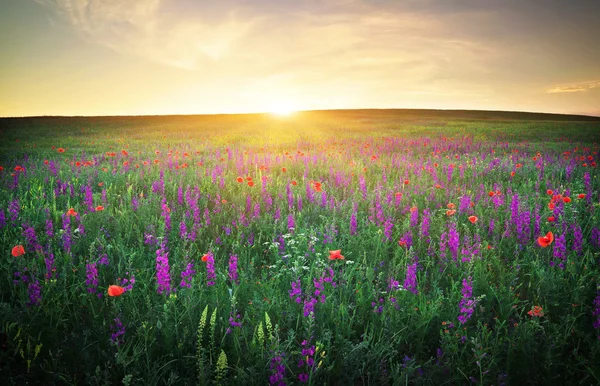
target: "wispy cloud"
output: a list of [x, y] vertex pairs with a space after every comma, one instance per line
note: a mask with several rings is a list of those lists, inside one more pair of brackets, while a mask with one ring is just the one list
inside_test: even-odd
[[547, 93], [566, 93], [581, 92], [585, 92], [592, 89], [600, 88], [600, 81], [587, 81], [585, 82], [580, 82], [571, 84], [563, 85], [559, 85], [547, 90]]
[[110, 48], [120, 53], [137, 55], [158, 62], [182, 68], [196, 68], [201, 61], [209, 59], [216, 60], [228, 55], [240, 38], [247, 33], [260, 18], [247, 19], [239, 16], [234, 9], [224, 12], [215, 23], [199, 17], [197, 13], [189, 13], [185, 11], [170, 10], [166, 7], [169, 2], [160, 0], [36, 0], [40, 3], [53, 7], [77, 30], [87, 39]]

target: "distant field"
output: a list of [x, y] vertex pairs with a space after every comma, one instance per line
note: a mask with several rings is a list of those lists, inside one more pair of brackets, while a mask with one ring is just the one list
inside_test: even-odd
[[414, 110], [303, 111], [286, 118], [266, 114], [205, 116], [4, 118], [0, 120], [0, 237], [4, 257], [0, 261], [0, 378], [5, 384], [258, 385], [272, 384], [411, 385], [587, 385], [600, 384], [600, 183], [599, 174], [600, 118], [526, 113]]

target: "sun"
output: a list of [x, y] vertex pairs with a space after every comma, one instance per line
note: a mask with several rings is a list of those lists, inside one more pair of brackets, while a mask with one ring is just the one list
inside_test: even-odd
[[289, 116], [295, 112], [297, 111], [291, 104], [287, 103], [281, 103], [281, 102], [272, 105], [269, 110], [271, 114], [278, 116], [284, 117], [285, 116]]

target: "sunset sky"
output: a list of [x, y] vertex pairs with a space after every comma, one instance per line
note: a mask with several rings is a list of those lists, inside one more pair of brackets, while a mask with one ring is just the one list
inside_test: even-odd
[[600, 116], [600, 1], [588, 0], [217, 0], [0, 0], [0, 116], [63, 115], [119, 115], [263, 112], [283, 109], [398, 108], [470, 109], [574, 113]]

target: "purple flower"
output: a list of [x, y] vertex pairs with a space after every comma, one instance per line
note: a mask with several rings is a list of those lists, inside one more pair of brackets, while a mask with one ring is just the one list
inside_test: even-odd
[[290, 213], [288, 216], [288, 230], [291, 232], [293, 232], [296, 226], [294, 216]]
[[237, 283], [239, 282], [238, 277], [237, 267], [238, 259], [237, 255], [231, 255], [229, 261], [228, 269], [229, 275], [229, 277], [232, 283]]
[[13, 225], [16, 224], [17, 220], [19, 216], [20, 210], [21, 208], [18, 199], [15, 199], [9, 203], [8, 209], [10, 216], [10, 218], [13, 223]]
[[302, 298], [301, 300], [302, 294], [301, 283], [300, 279], [297, 279], [296, 282], [291, 282], [292, 289], [288, 291], [289, 293], [290, 298], [295, 299], [295, 302], [299, 304], [302, 302]]
[[404, 282], [403, 287], [411, 292], [416, 295], [418, 294], [417, 283], [417, 263], [415, 263], [407, 266], [407, 268], [406, 277]]
[[28, 283], [28, 287], [27, 288], [28, 292], [29, 300], [27, 304], [29, 307], [36, 306], [40, 306], [41, 304], [42, 297], [41, 292], [41, 288], [40, 284], [38, 280], [36, 280]]
[[213, 255], [210, 251], [205, 255], [206, 257], [207, 280], [207, 286], [214, 286], [215, 284], [214, 278], [215, 280], [216, 278], [214, 262], [214, 257]]
[[96, 293], [98, 284], [98, 272], [97, 268], [96, 263], [89, 263], [89, 261], [86, 265], [86, 278], [87, 292], [90, 293]]
[[170, 274], [170, 269], [168, 257], [168, 251], [167, 253], [162, 245], [161, 248], [156, 251], [156, 275], [158, 287], [157, 288], [157, 292], [160, 294], [164, 294], [168, 295], [171, 291]]
[[564, 233], [559, 236], [556, 236], [554, 241], [553, 248], [553, 257], [558, 260], [554, 261], [551, 261], [550, 264], [552, 266], [558, 261], [559, 268], [564, 269], [566, 261], [566, 239]]
[[191, 281], [193, 277], [194, 274], [196, 273], [194, 269], [194, 264], [190, 261], [187, 265], [185, 270], [181, 272], [181, 279], [180, 286], [182, 287], [191, 288]]
[[350, 220], [350, 235], [355, 235], [357, 232], [357, 208], [355, 203], [353, 206], [353, 209]]
[[[594, 321], [593, 326], [596, 329], [600, 330], [600, 289], [599, 291], [598, 289], [597, 294], [593, 304], [594, 306], [593, 316], [596, 316], [596, 320]], [[599, 332], [598, 338], [600, 341], [600, 331]]]
[[125, 327], [122, 323], [119, 317], [116, 317], [113, 322], [111, 326], [111, 341], [118, 346], [122, 345], [124, 343]]
[[458, 319], [461, 324], [465, 324], [471, 317], [474, 311], [476, 303], [475, 299], [472, 299], [472, 281], [471, 277], [466, 278], [468, 279], [463, 279], [462, 284], [463, 285], [461, 293], [462, 293], [462, 298], [459, 304], [461, 314], [458, 317]]
[[274, 357], [270, 361], [270, 366], [271, 374], [269, 377], [269, 385], [284, 386], [287, 384], [284, 381], [286, 369], [285, 365], [283, 363], [283, 354], [277, 352]]

